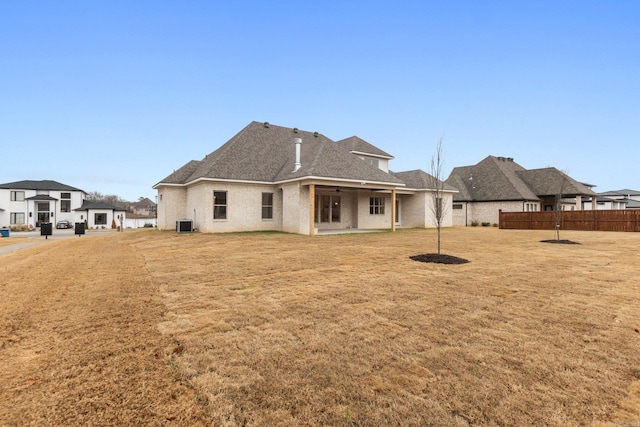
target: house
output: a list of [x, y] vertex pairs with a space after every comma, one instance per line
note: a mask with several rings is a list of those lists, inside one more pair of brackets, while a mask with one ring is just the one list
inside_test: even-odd
[[124, 224], [126, 220], [126, 209], [104, 202], [97, 202], [85, 201], [81, 207], [74, 209], [76, 222], [85, 222], [88, 228], [103, 229], [119, 227], [120, 229], [124, 229]]
[[140, 201], [129, 204], [129, 208], [124, 226], [126, 228], [133, 228], [156, 227], [156, 204], [148, 198], [141, 198]]
[[0, 185], [0, 227], [13, 226], [25, 226], [31, 228], [39, 227], [41, 223], [48, 223], [63, 220], [74, 221], [74, 210], [82, 205], [86, 195], [83, 190], [51, 180], [25, 180]]
[[[174, 229], [178, 220], [190, 220], [195, 228], [202, 232], [221, 232], [274, 230], [309, 235], [335, 230], [394, 230], [398, 227], [433, 227], [434, 184], [429, 184], [426, 173], [417, 171], [395, 174], [389, 171], [389, 162], [394, 157], [356, 136], [336, 142], [319, 133], [261, 123], [252, 122], [219, 148], [198, 161], [190, 161], [152, 187], [158, 191], [158, 229]], [[451, 206], [454, 189], [448, 186], [442, 194], [442, 206]], [[451, 213], [443, 218], [443, 226], [451, 226]]]
[[610, 191], [599, 193], [598, 196], [612, 200], [625, 204], [626, 209], [640, 209], [640, 191], [628, 189], [624, 189], [620, 190]]
[[129, 206], [129, 212], [137, 215], [149, 217], [155, 217], [156, 208], [156, 204], [148, 198], [142, 198], [137, 202], [131, 203]]
[[540, 211], [556, 210], [557, 205], [563, 210], [583, 210], [583, 199], [597, 196], [591, 189], [593, 185], [580, 183], [554, 167], [528, 170], [516, 163], [513, 158], [488, 156], [476, 165], [454, 168], [445, 182], [459, 190], [453, 196], [453, 225], [470, 225], [476, 223], [498, 223], [500, 210], [507, 212]]
[[[596, 198], [596, 210], [615, 210], [626, 209], [628, 204], [630, 201], [626, 199], [616, 199], [599, 195]], [[593, 210], [593, 199], [583, 199], [583, 210]], [[640, 202], [635, 202], [639, 204], [640, 206]]]

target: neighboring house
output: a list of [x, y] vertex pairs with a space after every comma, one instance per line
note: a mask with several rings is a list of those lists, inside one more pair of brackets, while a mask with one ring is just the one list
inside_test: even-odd
[[517, 164], [512, 158], [489, 156], [475, 165], [454, 168], [446, 182], [459, 191], [453, 195], [453, 225], [470, 225], [474, 223], [486, 223], [497, 224], [499, 220], [499, 211], [512, 212], [555, 210], [556, 202], [559, 195], [561, 210], [583, 210], [583, 199], [597, 195], [591, 189], [592, 185], [580, 183], [554, 167], [528, 170]]
[[[629, 200], [621, 199], [615, 199], [607, 197], [601, 196], [597, 196], [596, 201], [596, 210], [615, 210], [626, 209], [629, 202]], [[583, 199], [583, 210], [592, 210], [593, 208], [592, 199]], [[638, 203], [640, 206], [640, 202], [635, 202]]]
[[[252, 122], [218, 149], [199, 161], [190, 161], [154, 186], [158, 193], [158, 229], [175, 229], [177, 220], [191, 220], [197, 230], [203, 232], [220, 232], [274, 230], [310, 235], [329, 230], [364, 230], [387, 229], [395, 230], [396, 226], [407, 227], [434, 227], [434, 221], [430, 214], [434, 201], [424, 172], [417, 171], [395, 174], [389, 172], [388, 165], [392, 156], [357, 137], [352, 137], [336, 142], [319, 133], [271, 125], [267, 123]], [[449, 186], [443, 195], [443, 204], [450, 212], [444, 219], [444, 226], [451, 226], [451, 207], [453, 189]]]
[[129, 204], [129, 211], [133, 213], [133, 214], [150, 217], [155, 217], [156, 209], [156, 205], [153, 201], [148, 198], [144, 198], [136, 202]]
[[88, 228], [103, 229], [112, 228], [113, 225], [122, 229], [126, 220], [126, 210], [124, 209], [105, 202], [85, 202], [81, 207], [73, 210], [76, 212], [75, 219], [76, 222], [86, 222]]
[[86, 195], [83, 190], [51, 180], [42, 180], [38, 181], [26, 180], [2, 184], [0, 184], [0, 227], [23, 225], [32, 228], [39, 227], [41, 223], [54, 223], [61, 220], [75, 221], [74, 210], [82, 205]]
[[629, 189], [621, 189], [623, 190], [610, 191], [599, 193], [598, 196], [618, 201], [621, 203], [625, 203], [627, 209], [640, 209], [640, 191], [633, 190]]
[[156, 209], [158, 205], [148, 198], [144, 198], [129, 205], [129, 213], [127, 214], [124, 226], [126, 228], [156, 227], [157, 221], [157, 214]]

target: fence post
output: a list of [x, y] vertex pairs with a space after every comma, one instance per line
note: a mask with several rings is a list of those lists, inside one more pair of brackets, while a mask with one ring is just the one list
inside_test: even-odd
[[533, 228], [532, 221], [533, 223], [533, 212], [531, 211], [529, 211], [529, 230], [532, 230]]

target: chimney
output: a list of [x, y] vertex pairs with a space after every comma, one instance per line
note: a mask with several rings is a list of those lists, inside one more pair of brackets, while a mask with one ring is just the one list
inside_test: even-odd
[[295, 172], [299, 170], [301, 166], [301, 144], [302, 142], [301, 138], [294, 138], [295, 148], [295, 164], [293, 172]]

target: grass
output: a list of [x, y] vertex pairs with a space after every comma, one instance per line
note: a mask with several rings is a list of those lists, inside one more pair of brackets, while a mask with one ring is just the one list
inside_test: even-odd
[[[22, 281], [33, 282], [31, 292], [69, 278], [89, 267], [92, 289], [110, 289], [114, 282], [128, 295], [129, 310], [141, 311], [139, 319], [130, 312], [128, 324], [149, 323], [156, 332], [141, 327], [149, 347], [162, 348], [162, 356], [147, 367], [192, 391], [200, 412], [189, 405], [192, 421], [221, 425], [576, 425], [621, 426], [640, 422], [640, 367], [639, 234], [565, 232], [565, 237], [581, 245], [548, 245], [539, 241], [551, 237], [548, 232], [502, 230], [486, 227], [443, 229], [443, 253], [469, 259], [469, 264], [448, 265], [414, 262], [408, 257], [435, 251], [435, 230], [401, 230], [397, 232], [309, 237], [276, 233], [180, 234], [150, 230], [57, 242], [55, 254], [85, 254], [74, 269], [51, 272], [22, 271]], [[2, 305], [13, 303], [20, 288], [2, 283]], [[32, 319], [23, 325], [12, 322], [14, 338], [39, 327]], [[6, 343], [0, 352], [0, 361], [15, 361], [17, 345]], [[13, 409], [21, 407], [11, 397], [11, 387], [0, 388], [0, 396]], [[51, 403], [35, 392], [28, 403], [36, 407]], [[42, 247], [21, 251], [35, 259], [47, 255]], [[107, 323], [100, 339], [119, 341]], [[145, 292], [131, 292], [130, 287], [143, 278]], [[3, 277], [17, 273], [3, 261]], [[5, 327], [13, 309], [2, 310]], [[19, 260], [17, 252], [2, 259]], [[50, 380], [64, 382], [53, 372]], [[119, 257], [104, 255], [117, 250]]]

